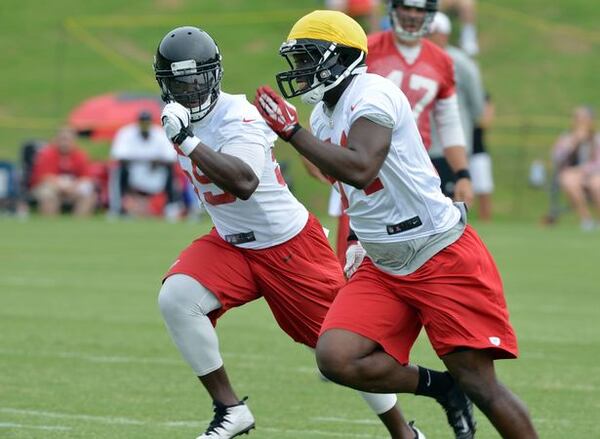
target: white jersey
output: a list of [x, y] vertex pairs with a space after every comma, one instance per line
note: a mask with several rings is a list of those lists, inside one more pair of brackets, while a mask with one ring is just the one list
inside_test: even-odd
[[270, 247], [284, 242], [294, 237], [303, 229], [308, 219], [308, 211], [290, 192], [281, 174], [279, 166], [272, 151], [276, 135], [266, 124], [254, 106], [249, 103], [243, 95], [232, 95], [221, 92], [214, 109], [203, 119], [193, 124], [193, 131], [202, 143], [216, 151], [226, 148], [233, 151], [235, 145], [243, 146], [247, 152], [249, 145], [255, 152], [254, 163], [262, 158], [264, 164], [257, 189], [248, 200], [242, 200], [224, 191], [210, 181], [192, 162], [187, 156], [179, 155], [179, 163], [194, 186], [195, 191], [211, 218], [219, 235], [225, 240], [239, 247], [257, 249]]
[[440, 181], [423, 144], [408, 101], [400, 89], [392, 82], [378, 75], [366, 73], [356, 76], [345, 91], [332, 112], [328, 111], [322, 102], [317, 105], [311, 116], [311, 129], [319, 139], [345, 147], [350, 126], [358, 119], [364, 117], [393, 129], [390, 149], [377, 177], [367, 188], [360, 190], [348, 184], [337, 182], [351, 227], [361, 241], [376, 243], [397, 242], [429, 236], [447, 231], [457, 224], [460, 219], [460, 212], [440, 190]]

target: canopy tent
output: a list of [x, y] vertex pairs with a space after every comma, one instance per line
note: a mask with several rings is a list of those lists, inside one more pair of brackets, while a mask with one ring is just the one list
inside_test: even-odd
[[160, 116], [163, 104], [159, 97], [151, 95], [144, 95], [128, 93], [111, 93], [90, 98], [84, 101], [72, 110], [68, 118], [68, 123], [81, 135], [86, 135], [95, 140], [111, 140], [115, 134], [122, 126], [136, 121], [141, 111], [148, 111], [152, 116], [153, 123], [160, 123]]

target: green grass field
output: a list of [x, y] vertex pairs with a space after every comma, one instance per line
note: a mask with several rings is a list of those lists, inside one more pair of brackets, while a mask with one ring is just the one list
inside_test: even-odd
[[[49, 221], [35, 218], [27, 222], [1, 219], [0, 286], [0, 438], [109, 438], [114, 439], [191, 438], [203, 428], [211, 415], [210, 402], [170, 342], [155, 304], [161, 276], [184, 245], [208, 227], [208, 223], [175, 225], [152, 221], [109, 223], [99, 217], [87, 222], [66, 218]], [[600, 437], [600, 429], [593, 414], [599, 410], [600, 370], [597, 353], [600, 337], [597, 264], [600, 234], [585, 235], [564, 225], [548, 231], [520, 223], [501, 223], [478, 228], [496, 258], [503, 275], [513, 322], [520, 337], [521, 359], [498, 363], [500, 377], [528, 403], [543, 439]], [[218, 325], [226, 365], [240, 395], [248, 395], [258, 422], [254, 438], [383, 438], [387, 435], [357, 395], [346, 389], [319, 381], [310, 352], [287, 339], [277, 327], [262, 300], [228, 313]], [[411, 396], [400, 397], [408, 419], [416, 419], [429, 438], [451, 438], [440, 408], [435, 403]], [[413, 351], [413, 361], [432, 367], [441, 366], [423, 337]], [[498, 437], [479, 413], [480, 438]]]
[[[70, 219], [43, 220], [35, 216], [25, 223], [0, 217], [0, 438], [193, 439], [211, 417], [210, 403], [170, 342], [157, 311], [156, 298], [162, 275], [188, 241], [208, 228], [208, 224], [171, 224], [149, 221], [110, 223], [99, 217], [87, 222]], [[552, 230], [533, 226], [547, 205], [545, 193], [526, 188], [527, 169], [532, 158], [545, 159], [556, 135], [568, 126], [571, 107], [583, 102], [599, 105], [600, 35], [597, 26], [600, 3], [589, 0], [479, 0], [480, 61], [485, 81], [498, 107], [498, 122], [489, 136], [497, 186], [494, 200], [498, 223], [477, 226], [496, 258], [504, 279], [512, 319], [520, 339], [522, 359], [498, 363], [499, 376], [528, 403], [543, 439], [600, 437], [594, 413], [600, 410], [599, 389], [600, 303], [598, 265], [600, 234], [580, 234], [572, 214]], [[112, 91], [157, 92], [150, 65], [158, 40], [173, 26], [188, 24], [203, 26], [215, 36], [224, 54], [224, 90], [252, 95], [257, 84], [274, 83], [274, 74], [283, 67], [276, 51], [295, 19], [322, 4], [316, 0], [279, 1], [275, 0], [128, 0], [59, 0], [47, 3], [31, 0], [3, 0], [0, 5], [0, 50], [3, 55], [0, 112], [0, 159], [15, 160], [20, 143], [29, 138], [48, 139], [74, 106], [87, 97]], [[261, 300], [224, 316], [218, 327], [226, 365], [240, 395], [249, 395], [258, 428], [250, 437], [265, 439], [384, 438], [387, 434], [355, 393], [319, 380], [311, 353], [288, 340], [278, 329]], [[290, 163], [297, 196], [317, 213], [325, 211], [327, 190], [306, 176], [294, 152], [285, 145], [277, 146], [277, 157]], [[440, 407], [429, 401], [409, 396], [400, 397], [408, 419], [415, 419], [430, 439], [451, 438]], [[413, 360], [430, 367], [441, 367], [424, 337], [413, 350]], [[107, 158], [109, 144], [81, 142], [97, 158]], [[479, 413], [480, 439], [497, 437]], [[310, 109], [301, 106], [304, 121]]]

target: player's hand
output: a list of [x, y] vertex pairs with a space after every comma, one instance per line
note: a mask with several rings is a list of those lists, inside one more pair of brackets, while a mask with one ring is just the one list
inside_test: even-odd
[[171, 102], [166, 105], [163, 110], [161, 116], [161, 122], [167, 136], [172, 142], [180, 145], [187, 137], [192, 137], [193, 134], [190, 128], [191, 120], [191, 115], [189, 110], [182, 105], [176, 102]]
[[359, 241], [353, 241], [348, 247], [346, 253], [346, 263], [344, 267], [344, 272], [347, 278], [350, 278], [357, 270], [361, 264], [366, 254], [366, 252], [362, 246]]
[[296, 108], [286, 101], [268, 86], [262, 86], [257, 89], [254, 104], [266, 122], [270, 127], [279, 137], [285, 141], [289, 141], [294, 134], [300, 129], [300, 125], [298, 121], [298, 117]]
[[474, 198], [474, 195], [471, 180], [468, 178], [461, 178], [456, 181], [454, 189], [454, 200], [463, 202], [469, 207], [471, 206]]

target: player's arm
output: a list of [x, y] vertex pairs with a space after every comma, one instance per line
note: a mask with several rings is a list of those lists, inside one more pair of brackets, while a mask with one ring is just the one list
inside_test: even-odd
[[[256, 189], [259, 183], [259, 178], [251, 166], [244, 161], [236, 156], [213, 150], [201, 142], [198, 143], [189, 156], [193, 163], [216, 185], [223, 190], [232, 194], [238, 198], [245, 200], [249, 199]], [[248, 149], [253, 149], [250, 145]], [[263, 158], [263, 167], [264, 165], [264, 155]], [[241, 146], [240, 149], [246, 149]]]
[[318, 139], [307, 130], [301, 128], [289, 141], [298, 151], [327, 175], [360, 189], [367, 187], [377, 176], [386, 157], [391, 143], [392, 130], [363, 117], [355, 121], [350, 128], [346, 147], [344, 148], [324, 142]]
[[454, 173], [456, 178], [455, 191], [455, 199], [459, 201], [464, 201], [469, 205], [473, 199], [473, 192], [468, 169], [468, 162], [465, 137], [460, 118], [456, 93], [447, 98], [438, 100], [435, 105], [434, 110], [434, 116], [439, 135], [443, 148], [444, 156], [450, 167]]
[[378, 124], [364, 117], [360, 117], [351, 125], [347, 139], [347, 145], [343, 148], [320, 140], [299, 125], [298, 118], [295, 108], [284, 100], [276, 93], [268, 87], [262, 87], [258, 90], [255, 104], [267, 123], [282, 139], [288, 142], [326, 175], [360, 189], [367, 187], [377, 176], [386, 157], [391, 143], [392, 129]]
[[[190, 127], [190, 118], [189, 111], [181, 105], [176, 103], [170, 103], [165, 106], [161, 118], [166, 135], [174, 143], [178, 145], [181, 152], [190, 158], [195, 165], [216, 185], [223, 190], [243, 200], [248, 200], [259, 184], [259, 178], [251, 166], [236, 156], [213, 150], [196, 137]], [[252, 144], [245, 149], [243, 145], [238, 148], [251, 156]], [[264, 167], [264, 153], [262, 157]]]

